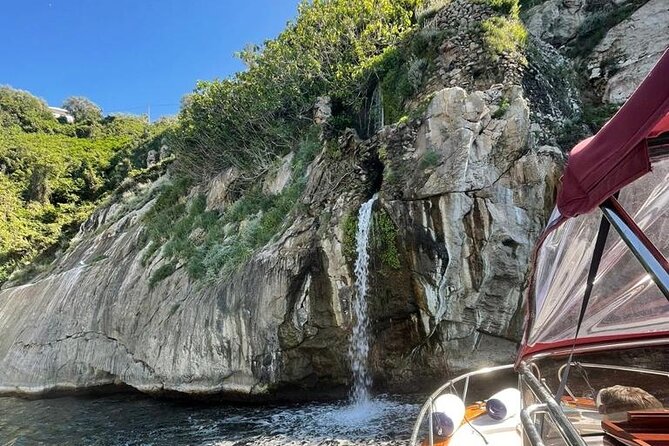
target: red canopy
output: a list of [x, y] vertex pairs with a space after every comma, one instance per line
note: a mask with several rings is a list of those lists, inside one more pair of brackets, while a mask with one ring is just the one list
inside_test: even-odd
[[570, 153], [557, 200], [557, 207], [563, 217], [571, 217], [589, 212], [623, 187], [651, 170], [648, 152], [647, 139], [669, 130], [669, 117], [665, 116], [669, 111], [669, 48], [635, 92], [613, 118], [594, 136], [579, 143]]
[[534, 266], [528, 291], [526, 327], [519, 358], [546, 351], [554, 351], [577, 344], [588, 345], [644, 338], [669, 339], [669, 305], [652, 280], [615, 231], [609, 235], [579, 338], [574, 340], [578, 318], [601, 214], [590, 212], [616, 192], [620, 191], [619, 201], [664, 256], [669, 255], [669, 156], [655, 158], [652, 174], [649, 153], [649, 143], [655, 148], [663, 145], [656, 138], [669, 130], [669, 48], [632, 96], [611, 120], [594, 136], [581, 142], [571, 151], [558, 196], [557, 209], [537, 245], [533, 262]]

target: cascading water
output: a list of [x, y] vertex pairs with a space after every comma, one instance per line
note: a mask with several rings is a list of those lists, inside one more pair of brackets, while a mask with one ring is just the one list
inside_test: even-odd
[[362, 205], [359, 211], [357, 232], [356, 237], [357, 257], [354, 270], [356, 278], [356, 295], [353, 301], [353, 311], [355, 318], [349, 350], [354, 380], [352, 395], [353, 403], [359, 406], [369, 404], [369, 389], [371, 385], [371, 379], [368, 373], [367, 366], [369, 347], [367, 306], [366, 296], [368, 287], [368, 270], [369, 260], [368, 245], [371, 226], [372, 210], [377, 197], [376, 193], [372, 198]]

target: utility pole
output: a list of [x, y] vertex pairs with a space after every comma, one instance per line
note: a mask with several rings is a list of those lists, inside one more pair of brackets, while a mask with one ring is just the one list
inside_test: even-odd
[[147, 107], [148, 113], [147, 111], [148, 122], [150, 125], [151, 121], [151, 115], [150, 104], [148, 104]]

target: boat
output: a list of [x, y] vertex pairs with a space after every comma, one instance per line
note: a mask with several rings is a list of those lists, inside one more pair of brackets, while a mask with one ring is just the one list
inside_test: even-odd
[[[515, 363], [476, 370], [447, 381], [425, 400], [413, 429], [411, 445], [469, 446], [562, 445], [669, 445], [669, 245], [669, 48], [629, 99], [598, 133], [576, 145], [570, 152], [556, 200], [556, 208], [535, 247], [524, 305], [526, 309], [524, 333]], [[650, 401], [654, 407], [618, 406], [604, 399], [616, 392], [636, 392], [645, 403]], [[489, 383], [498, 383], [504, 392], [480, 396]]]

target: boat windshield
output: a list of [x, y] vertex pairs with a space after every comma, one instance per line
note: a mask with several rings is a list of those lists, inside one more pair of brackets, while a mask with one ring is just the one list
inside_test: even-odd
[[[547, 236], [538, 253], [534, 284], [534, 320], [526, 336], [526, 353], [572, 345], [598, 228], [602, 213], [597, 211], [568, 220]], [[669, 303], [616, 232], [612, 230], [609, 235], [591, 297], [579, 335], [579, 344], [612, 342], [643, 336], [669, 335]], [[639, 226], [665, 257], [669, 256], [669, 158], [654, 164], [653, 172], [643, 177], [621, 191], [619, 201]]]

